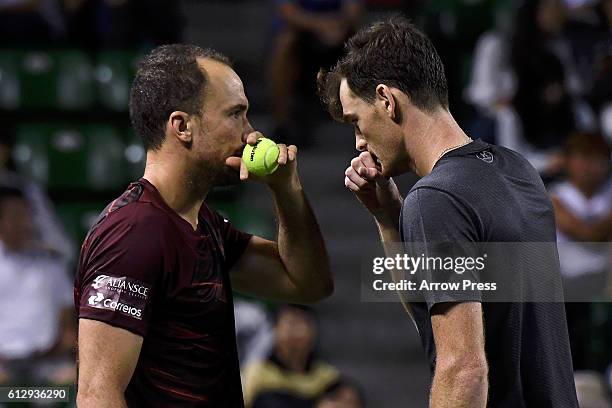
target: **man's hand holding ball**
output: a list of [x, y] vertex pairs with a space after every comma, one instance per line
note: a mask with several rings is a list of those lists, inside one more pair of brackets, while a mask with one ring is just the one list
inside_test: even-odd
[[277, 144], [272, 140], [267, 138], [260, 132], [251, 132], [246, 139], [246, 144], [241, 158], [235, 157], [230, 157], [226, 160], [226, 164], [240, 172], [240, 179], [243, 181], [251, 177], [256, 180], [264, 182], [272, 187], [284, 184], [291, 185], [292, 182], [299, 182], [297, 175], [297, 147], [294, 145]]

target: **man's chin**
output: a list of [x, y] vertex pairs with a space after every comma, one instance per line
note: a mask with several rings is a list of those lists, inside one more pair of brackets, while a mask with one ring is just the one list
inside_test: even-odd
[[398, 177], [406, 173], [415, 172], [415, 167], [413, 162], [406, 163], [394, 163], [387, 165], [381, 165], [381, 173], [384, 177], [389, 178], [394, 177]]

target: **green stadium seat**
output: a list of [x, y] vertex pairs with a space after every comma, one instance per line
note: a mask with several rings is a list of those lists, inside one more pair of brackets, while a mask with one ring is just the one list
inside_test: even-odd
[[20, 94], [19, 81], [18, 62], [17, 53], [10, 51], [0, 51], [0, 109], [11, 110], [18, 108], [20, 103]]
[[93, 65], [86, 55], [77, 51], [63, 51], [55, 53], [58, 65], [57, 100], [59, 108], [68, 110], [83, 109], [93, 106], [94, 98]]
[[74, 242], [82, 243], [88, 231], [108, 203], [104, 202], [95, 202], [93, 203], [83, 202], [62, 203], [57, 205], [56, 209], [58, 216], [67, 232], [74, 241]]
[[[8, 78], [12, 88], [8, 91], [2, 90], [2, 99], [7, 99], [10, 109], [20, 108], [33, 109], [57, 109], [70, 111], [87, 109], [94, 103], [93, 70], [92, 65], [87, 56], [82, 52], [69, 50], [55, 51], [22, 51], [3, 51], [0, 64], [9, 74]], [[5, 91], [9, 93], [10, 97], [4, 96]]]
[[96, 80], [98, 97], [100, 104], [104, 107], [114, 111], [125, 112], [128, 110], [130, 88], [137, 69], [137, 65], [142, 55], [129, 51], [108, 51], [98, 54], [95, 74]]
[[231, 221], [234, 226], [239, 229], [246, 232], [269, 239], [275, 239], [276, 231], [275, 221], [268, 212], [254, 209], [246, 202], [239, 199], [233, 200], [212, 199], [206, 203], [226, 218]]
[[107, 190], [117, 188], [125, 184], [127, 178], [124, 153], [125, 151], [125, 144], [118, 130], [109, 126], [98, 126], [92, 125], [86, 127], [85, 131], [88, 136], [87, 169], [88, 178], [91, 188], [98, 190]]
[[105, 125], [82, 125], [30, 124], [17, 127], [17, 138], [14, 153], [14, 157], [18, 170], [49, 188], [82, 188], [102, 191], [116, 189], [122, 186], [126, 181], [124, 153], [125, 146], [119, 133], [114, 127]]
[[144, 173], [146, 158], [146, 153], [139, 136], [137, 136], [131, 128], [126, 130], [126, 135], [125, 158], [128, 178], [133, 181], [138, 180]]

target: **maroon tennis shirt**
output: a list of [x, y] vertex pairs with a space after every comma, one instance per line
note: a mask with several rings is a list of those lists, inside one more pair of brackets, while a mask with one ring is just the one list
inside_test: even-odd
[[244, 251], [252, 235], [236, 230], [227, 220], [204, 204], [200, 210], [197, 231], [168, 206], [153, 185], [144, 178], [134, 183], [118, 198], [108, 205], [88, 234], [82, 247], [75, 283], [75, 304], [79, 318], [93, 319], [124, 329], [143, 337], [143, 344], [135, 371], [125, 393], [129, 407], [161, 407], [178, 406], [227, 408], [244, 407], [236, 347], [232, 295], [228, 271]]

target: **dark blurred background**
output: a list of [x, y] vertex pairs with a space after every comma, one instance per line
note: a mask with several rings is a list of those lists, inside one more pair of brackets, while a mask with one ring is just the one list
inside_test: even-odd
[[[609, 303], [600, 300], [612, 294], [610, 239], [612, 235], [612, 182], [610, 176], [610, 144], [612, 137], [612, 0], [277, 0], [273, 1], [117, 0], [0, 0], [0, 384], [74, 384], [75, 327], [71, 283], [81, 241], [98, 213], [142, 172], [146, 153], [130, 127], [127, 107], [130, 85], [140, 57], [157, 45], [184, 41], [225, 52], [244, 81], [251, 107], [249, 117], [254, 127], [278, 141], [298, 144], [301, 176], [326, 238], [337, 283], [335, 295], [312, 309], [294, 308], [240, 298], [236, 302], [237, 329], [247, 402], [255, 408], [296, 407], [295, 402], [278, 405], [278, 389], [262, 380], [270, 367], [279, 366], [294, 372], [296, 380], [319, 384], [306, 392], [296, 384], [295, 397], [309, 407], [327, 408], [372, 407], [427, 407], [429, 371], [416, 331], [399, 303], [366, 303], [361, 301], [361, 249], [377, 244], [375, 224], [343, 185], [344, 171], [355, 154], [352, 128], [332, 122], [317, 103], [314, 80], [318, 68], [331, 66], [341, 53], [344, 41], [361, 26], [395, 13], [406, 14], [431, 37], [444, 62], [449, 83], [451, 111], [470, 136], [514, 149], [529, 159], [549, 187], [557, 215], [562, 272], [568, 287], [585, 287], [594, 301], [566, 303], [579, 398], [583, 408], [610, 407], [612, 347], [612, 311]], [[212, 192], [208, 201], [240, 228], [271, 238], [275, 230], [271, 203], [262, 186], [249, 184]], [[405, 193], [415, 181], [415, 175], [397, 180]]]

